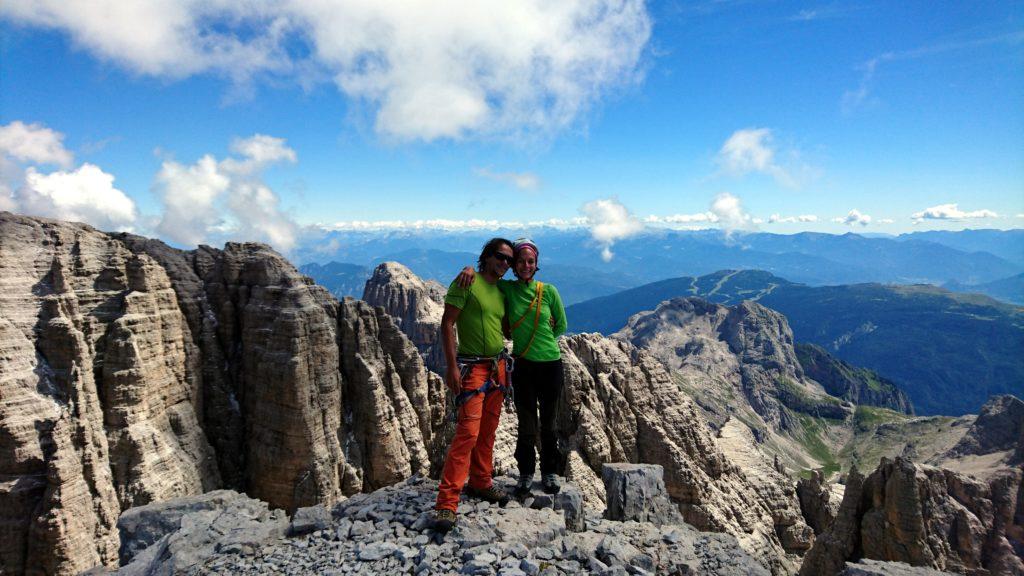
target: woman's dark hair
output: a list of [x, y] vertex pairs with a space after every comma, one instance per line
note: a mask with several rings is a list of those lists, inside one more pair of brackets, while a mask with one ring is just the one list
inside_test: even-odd
[[501, 245], [507, 245], [510, 250], [513, 249], [513, 245], [511, 241], [507, 239], [499, 237], [496, 237], [489, 240], [483, 247], [478, 260], [478, 270], [483, 271], [484, 264], [487, 258], [497, 253]]

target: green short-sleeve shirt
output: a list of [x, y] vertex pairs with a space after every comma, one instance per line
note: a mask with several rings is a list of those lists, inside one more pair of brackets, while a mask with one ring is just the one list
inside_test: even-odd
[[[510, 327], [521, 319], [518, 326], [512, 328], [513, 354], [534, 361], [552, 361], [561, 358], [557, 337], [566, 331], [567, 323], [564, 307], [557, 289], [552, 285], [544, 283], [539, 319], [536, 315], [536, 307], [530, 307], [536, 295], [537, 281], [532, 281], [527, 284], [516, 280], [511, 281], [499, 280], [499, 288], [505, 293]], [[553, 329], [550, 322], [553, 317], [555, 321]], [[522, 350], [527, 350], [524, 356]]]
[[497, 285], [488, 283], [478, 271], [475, 280], [468, 289], [460, 288], [454, 281], [449, 287], [445, 300], [445, 304], [450, 304], [461, 310], [456, 326], [458, 335], [458, 354], [474, 356], [495, 356], [504, 349], [501, 321], [505, 313], [505, 297]]

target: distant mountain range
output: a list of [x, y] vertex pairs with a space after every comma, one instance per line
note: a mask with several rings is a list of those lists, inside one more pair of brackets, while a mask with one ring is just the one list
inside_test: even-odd
[[749, 298], [786, 315], [797, 341], [819, 345], [842, 360], [877, 371], [905, 389], [919, 414], [963, 414], [978, 410], [990, 395], [1004, 394], [1024, 395], [1024, 309], [978, 295], [959, 294], [928, 285], [906, 286], [871, 284], [814, 287], [791, 282], [763, 271], [727, 271], [701, 277], [685, 277], [656, 282], [567, 307], [571, 332], [613, 333], [622, 328], [633, 313], [654, 309], [661, 301], [680, 296], [699, 296], [721, 304], [733, 304]]
[[1016, 304], [1024, 305], [1024, 273], [1007, 278], [980, 284], [964, 284], [957, 281], [946, 282], [943, 287], [952, 291], [984, 294], [997, 299]]
[[917, 240], [938, 243], [966, 252], [986, 252], [1020, 265], [1024, 265], [1024, 230], [1019, 229], [1013, 230], [975, 229], [977, 230], [947, 231], [932, 231], [918, 232], [900, 235], [897, 240]]
[[[340, 299], [345, 296], [362, 297], [365, 281], [371, 276], [373, 267], [382, 262], [389, 261], [401, 262], [421, 278], [435, 280], [446, 287], [464, 266], [475, 266], [477, 255], [467, 252], [446, 252], [438, 250], [408, 249], [383, 258], [375, 259], [370, 267], [360, 265], [331, 262], [327, 264], [309, 263], [299, 267], [300, 272], [309, 276]], [[566, 305], [620, 291], [636, 285], [641, 281], [631, 276], [604, 272], [580, 266], [560, 264], [549, 268], [544, 265], [542, 275], [544, 281], [557, 285]], [[512, 278], [511, 272], [507, 277]]]
[[[1024, 273], [1024, 230], [998, 231], [926, 232], [893, 237], [870, 237], [854, 234], [835, 235], [819, 233], [784, 235], [764, 233], [728, 234], [718, 230], [683, 231], [653, 230], [619, 241], [612, 248], [615, 256], [606, 263], [600, 256], [601, 248], [584, 229], [542, 228], [532, 235], [541, 248], [539, 277], [556, 285], [567, 302], [574, 303], [661, 279], [706, 275], [722, 269], [757, 269], [809, 285], [853, 284], [866, 282], [947, 284], [980, 288]], [[383, 261], [398, 261], [408, 266], [418, 275], [447, 285], [462, 265], [473, 264], [480, 248], [492, 233], [429, 231], [380, 233], [332, 231], [299, 247], [292, 256], [295, 261], [309, 263], [345, 262], [370, 268]], [[492, 234], [513, 238], [524, 233], [520, 230], [497, 230]], [[1007, 289], [1024, 300], [1024, 293]]]
[[346, 296], [361, 297], [366, 280], [373, 270], [364, 266], [336, 262], [332, 262], [322, 265], [314, 262], [300, 266], [299, 271], [303, 274], [311, 277], [320, 285], [326, 288], [339, 300]]

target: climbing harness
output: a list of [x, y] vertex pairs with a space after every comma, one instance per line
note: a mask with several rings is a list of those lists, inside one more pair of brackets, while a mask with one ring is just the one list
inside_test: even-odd
[[[460, 372], [460, 382], [464, 380], [475, 365], [487, 363], [491, 363], [491, 368], [487, 378], [482, 386], [473, 390], [465, 390], [451, 398], [451, 420], [455, 423], [458, 419], [458, 409], [470, 399], [478, 394], [487, 395], [496, 391], [502, 391], [505, 410], [514, 411], [514, 389], [512, 383], [512, 375], [514, 368], [514, 358], [504, 350], [494, 357], [458, 355], [457, 361]], [[497, 376], [497, 371], [504, 361], [505, 385], [501, 385]]]

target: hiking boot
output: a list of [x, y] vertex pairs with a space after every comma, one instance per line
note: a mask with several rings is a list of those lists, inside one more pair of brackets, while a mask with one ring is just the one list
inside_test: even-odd
[[501, 507], [509, 502], [509, 495], [502, 489], [492, 484], [491, 486], [481, 489], [474, 488], [467, 486], [466, 493], [470, 496], [486, 501], [499, 504]]
[[560, 490], [560, 484], [555, 474], [543, 474], [542, 485], [543, 491], [548, 494], [557, 494]]
[[525, 475], [521, 475], [513, 491], [514, 497], [522, 499], [531, 494], [532, 482], [532, 475], [527, 476]]
[[432, 526], [434, 530], [445, 533], [451, 530], [457, 523], [457, 517], [456, 512], [448, 509], [435, 509], [432, 521]]

